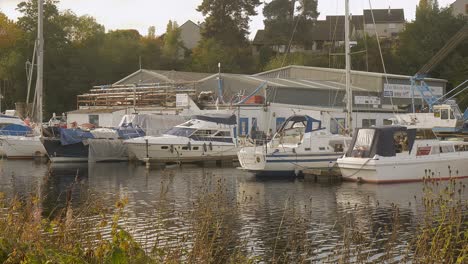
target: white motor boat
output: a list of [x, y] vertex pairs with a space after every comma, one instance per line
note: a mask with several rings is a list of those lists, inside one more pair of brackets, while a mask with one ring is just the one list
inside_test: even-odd
[[242, 168], [260, 175], [297, 175], [307, 169], [331, 169], [336, 164], [336, 159], [342, 156], [351, 141], [350, 137], [332, 134], [325, 129], [321, 127], [321, 122], [309, 116], [303, 115], [296, 115], [288, 118], [271, 140], [270, 142], [262, 146], [243, 147], [239, 152], [238, 157]]
[[444, 141], [436, 139], [426, 139], [418, 130], [400, 126], [362, 128], [358, 130], [347, 153], [337, 161], [342, 174], [343, 179], [347, 180], [377, 183], [389, 183], [419, 181], [430, 178], [443, 180], [447, 179], [468, 177], [468, 142], [458, 141]]
[[0, 115], [0, 153], [10, 159], [15, 158], [31, 158], [39, 156], [44, 156], [46, 152], [37, 133], [24, 123], [19, 117], [4, 115]]
[[198, 115], [194, 116], [188, 121], [180, 125], [174, 127], [161, 136], [148, 136], [131, 139], [124, 141], [128, 148], [129, 154], [134, 156], [139, 160], [143, 161], [167, 163], [174, 162], [193, 162], [207, 160], [236, 160], [238, 148], [233, 136], [236, 132], [236, 127], [237, 121], [235, 115], [225, 115], [211, 114], [209, 115]]

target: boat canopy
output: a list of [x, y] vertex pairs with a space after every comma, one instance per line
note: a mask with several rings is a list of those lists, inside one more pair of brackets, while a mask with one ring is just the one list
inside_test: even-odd
[[[322, 129], [321, 125], [321, 121], [313, 118], [307, 115], [294, 115], [285, 120], [285, 121], [282, 125], [278, 131], [280, 132], [286, 129], [293, 127], [297, 123], [303, 123], [303, 124], [305, 128], [305, 132], [303, 133], [306, 133]], [[315, 126], [314, 128], [314, 124], [318, 124]]]
[[381, 127], [362, 128], [358, 129], [353, 138], [351, 146], [346, 154], [347, 157], [371, 158], [377, 155], [385, 157], [390, 157], [394, 156], [398, 153], [405, 151], [411, 151], [413, 145], [416, 137], [416, 129], [408, 129], [402, 126], [385, 126]]
[[218, 124], [235, 125], [237, 124], [237, 119], [236, 115], [232, 115], [214, 114], [207, 114], [203, 115], [196, 115], [192, 116], [192, 119], [195, 119], [209, 122], [213, 122]]
[[32, 130], [29, 126], [14, 124], [8, 124], [6, 125], [1, 125], [0, 128], [0, 135], [13, 136], [24, 136], [31, 133], [33, 131]]

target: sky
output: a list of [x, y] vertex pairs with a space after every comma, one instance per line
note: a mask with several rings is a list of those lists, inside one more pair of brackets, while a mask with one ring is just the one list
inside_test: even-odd
[[[190, 19], [195, 22], [203, 22], [203, 16], [195, 10], [202, 0], [61, 0], [59, 4], [59, 9], [64, 10], [69, 9], [78, 15], [89, 15], [95, 17], [97, 21], [105, 26], [106, 30], [123, 29], [137, 29], [142, 35], [146, 35], [150, 26], [155, 26], [157, 35], [163, 34], [169, 20], [177, 21], [179, 25]], [[404, 8], [406, 20], [410, 21], [414, 19], [416, 6], [419, 0], [350, 0], [350, 7], [351, 13], [357, 15], [362, 14], [362, 9], [369, 9], [369, 1], [374, 9], [385, 8]], [[318, 0], [319, 19], [324, 19], [326, 15], [340, 15], [344, 14], [344, 0]], [[0, 0], [0, 11], [4, 13], [11, 19], [16, 19], [20, 14], [15, 10], [17, 5], [21, 0]], [[256, 30], [263, 28], [262, 4], [257, 10], [259, 15], [252, 18], [250, 25], [250, 39], [254, 37]], [[440, 7], [444, 7], [454, 2], [456, 0], [439, 0]]]

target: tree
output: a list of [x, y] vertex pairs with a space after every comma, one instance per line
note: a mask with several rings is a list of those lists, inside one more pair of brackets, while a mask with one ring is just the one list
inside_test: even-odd
[[303, 44], [304, 45], [309, 45], [312, 43], [310, 33], [315, 21], [319, 14], [317, 10], [317, 0], [274, 0], [264, 5], [263, 13], [265, 18], [264, 22], [265, 26], [265, 38], [273, 43], [287, 45], [292, 37], [292, 32], [294, 32], [294, 42]]
[[170, 20], [167, 25], [166, 34], [165, 32], [164, 39], [163, 54], [169, 61], [173, 63], [178, 60], [179, 56], [180, 54], [181, 56], [182, 43], [180, 39], [180, 35], [181, 33], [177, 23]]
[[254, 8], [260, 5], [260, 0], [203, 0], [203, 2], [198, 6], [197, 11], [201, 12], [205, 18], [205, 22], [202, 31], [203, 38], [207, 40], [212, 38], [226, 46], [242, 46], [247, 44], [247, 36], [249, 32], [249, 26], [250, 16], [258, 15]]
[[156, 37], [156, 30], [155, 26], [150, 26], [148, 29], [148, 33], [147, 37], [151, 39], [157, 38]]

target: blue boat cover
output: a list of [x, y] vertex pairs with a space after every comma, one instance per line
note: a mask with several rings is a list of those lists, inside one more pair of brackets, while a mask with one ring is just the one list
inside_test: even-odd
[[79, 143], [83, 141], [83, 139], [85, 139], [94, 138], [94, 137], [90, 132], [81, 130], [82, 129], [71, 129], [61, 128], [60, 131], [60, 140], [62, 145], [69, 145]]
[[206, 114], [202, 115], [195, 115], [190, 118], [204, 121], [213, 122], [219, 124], [233, 125], [237, 124], [237, 119], [235, 115], [217, 114]]
[[15, 136], [24, 136], [30, 133], [31, 133], [32, 129], [30, 127], [23, 125], [13, 124], [9, 124], [0, 128], [0, 135]]

